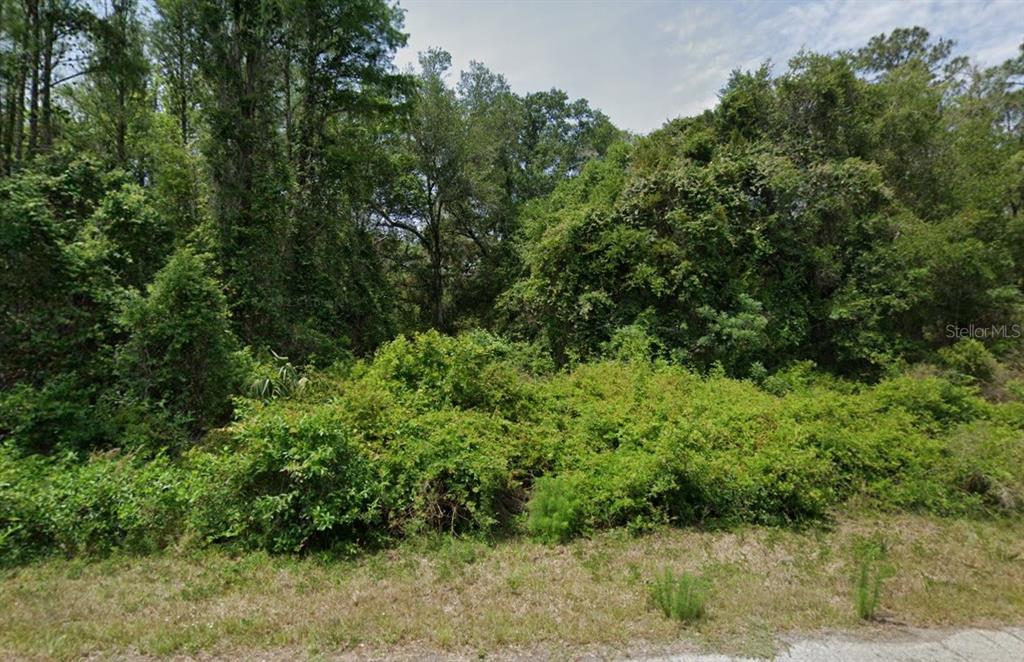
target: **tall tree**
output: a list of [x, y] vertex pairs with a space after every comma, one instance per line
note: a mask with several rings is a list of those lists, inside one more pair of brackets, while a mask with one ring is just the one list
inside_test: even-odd
[[157, 18], [153, 25], [152, 40], [156, 56], [156, 61], [163, 88], [163, 105], [176, 119], [179, 127], [181, 142], [187, 145], [193, 138], [193, 117], [199, 105], [198, 58], [198, 36], [196, 28], [196, 4], [190, 0], [156, 0]]
[[451, 62], [448, 52], [434, 50], [421, 54], [419, 88], [413, 115], [395, 142], [393, 153], [393, 180], [386, 180], [378, 195], [377, 212], [384, 228], [415, 245], [409, 270], [413, 290], [419, 293], [419, 324], [450, 332], [466, 326], [492, 323], [495, 299], [517, 274], [519, 260], [511, 242], [518, 230], [518, 214], [521, 204], [552, 189], [559, 181], [575, 176], [586, 161], [601, 155], [620, 134], [601, 112], [592, 110], [584, 99], [572, 102], [559, 90], [519, 97], [512, 92], [504, 78], [474, 61], [453, 88], [447, 81]]
[[82, 128], [89, 147], [96, 153], [106, 156], [112, 164], [127, 170], [140, 170], [140, 146], [131, 144], [132, 133], [141, 133], [140, 126], [147, 121], [150, 109], [146, 99], [149, 65], [144, 50], [145, 34], [138, 14], [139, 10], [137, 0], [112, 0], [105, 14], [97, 17], [91, 22], [92, 48], [85, 81], [75, 90], [73, 96], [77, 109], [88, 119]]
[[290, 317], [306, 327], [304, 336], [322, 335], [324, 348], [347, 342], [357, 351], [368, 351], [387, 334], [389, 314], [380, 295], [382, 283], [370, 236], [355, 220], [368, 201], [367, 160], [373, 157], [372, 140], [377, 126], [396, 117], [413, 87], [410, 77], [396, 73], [391, 60], [396, 49], [405, 42], [399, 10], [379, 0], [293, 0], [285, 5], [284, 70], [284, 133], [295, 174], [296, 187], [292, 201], [291, 263], [288, 267]]
[[290, 182], [280, 129], [279, 73], [281, 55], [279, 47], [283, 36], [280, 3], [272, 1], [204, 0], [195, 3], [195, 24], [199, 45], [197, 60], [208, 101], [202, 110], [210, 135], [203, 147], [211, 172], [213, 217], [219, 262], [241, 337], [248, 342], [280, 342], [285, 334], [282, 325], [285, 304], [284, 269], [287, 259], [288, 218], [286, 205]]
[[0, 119], [0, 172], [9, 172], [24, 159], [52, 150], [56, 136], [55, 92], [61, 84], [75, 79], [85, 73], [85, 35], [93, 17], [81, 0], [6, 0], [0, 4]]
[[424, 293], [424, 321], [428, 326], [447, 331], [452, 329], [446, 296], [461, 245], [455, 228], [460, 219], [486, 202], [479, 197], [478, 179], [471, 176], [475, 145], [471, 142], [467, 116], [454, 91], [444, 81], [451, 64], [451, 57], [446, 51], [432, 50], [420, 55], [419, 94], [406, 132], [399, 137], [393, 157], [395, 181], [379, 193], [377, 211], [384, 227], [415, 242], [426, 258], [417, 275]]

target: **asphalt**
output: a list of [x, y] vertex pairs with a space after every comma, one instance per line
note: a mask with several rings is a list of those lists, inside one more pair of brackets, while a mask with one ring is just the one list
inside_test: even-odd
[[[996, 630], [970, 629], [952, 631], [910, 630], [903, 632], [896, 638], [881, 640], [868, 640], [839, 635], [789, 641], [788, 648], [773, 658], [778, 662], [1017, 662], [1024, 662], [1024, 627], [1009, 627]], [[680, 655], [649, 659], [645, 662], [739, 662], [749, 659], [720, 655]]]

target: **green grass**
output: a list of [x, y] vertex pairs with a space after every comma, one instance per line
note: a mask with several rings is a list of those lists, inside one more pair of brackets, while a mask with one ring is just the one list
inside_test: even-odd
[[[509, 655], [570, 658], [585, 650], [597, 656], [654, 655], [700, 650], [763, 656], [774, 652], [778, 635], [832, 629], [872, 635], [891, 621], [922, 627], [987, 626], [1024, 621], [1024, 521], [1018, 518], [977, 521], [906, 515], [862, 515], [803, 530], [753, 526], [714, 531], [662, 527], [638, 538], [617, 529], [554, 546], [523, 539], [454, 538], [433, 534], [410, 539], [392, 548], [347, 559], [315, 555], [300, 557], [253, 552], [237, 555], [218, 550], [131, 556], [116, 553], [105, 560], [48, 559], [0, 572], [0, 659], [74, 659], [85, 657], [209, 655], [231, 658], [304, 659], [344, 654], [398, 657]], [[851, 607], [851, 580], [858, 575], [859, 549], [885, 531], [900, 531], [887, 546], [885, 562], [896, 570], [885, 580], [882, 601], [888, 619], [864, 622]], [[669, 567], [677, 580], [687, 575], [707, 580], [703, 616], [686, 627], [651, 606], [651, 581]]]
[[686, 622], [695, 621], [703, 616], [706, 597], [706, 582], [701, 578], [689, 573], [685, 572], [677, 576], [670, 568], [666, 568], [654, 579], [651, 589], [651, 598], [656, 607], [668, 618]]
[[857, 545], [855, 549], [855, 555], [857, 567], [853, 591], [855, 612], [861, 620], [875, 620], [882, 595], [883, 583], [894, 571], [887, 561], [887, 544], [883, 541], [874, 539], [865, 541]]

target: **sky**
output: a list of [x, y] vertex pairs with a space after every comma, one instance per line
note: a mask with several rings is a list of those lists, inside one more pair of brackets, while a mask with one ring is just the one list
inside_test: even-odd
[[731, 69], [754, 69], [769, 58], [777, 74], [784, 71], [787, 60], [802, 48], [823, 52], [862, 46], [871, 36], [900, 27], [923, 26], [934, 35], [956, 39], [959, 54], [967, 54], [983, 65], [998, 64], [1015, 55], [1024, 37], [1024, 0], [961, 1], [933, 0], [876, 1], [872, 0], [719, 0], [705, 1], [611, 0], [399, 0], [405, 11], [405, 31], [410, 34], [408, 45], [397, 54], [396, 62], [404, 67], [417, 62], [417, 53], [436, 46], [451, 52], [456, 72], [475, 60], [504, 75], [518, 94], [558, 87], [574, 98], [583, 97], [607, 114], [616, 125], [641, 134], [657, 128], [671, 118], [695, 114], [714, 105]]

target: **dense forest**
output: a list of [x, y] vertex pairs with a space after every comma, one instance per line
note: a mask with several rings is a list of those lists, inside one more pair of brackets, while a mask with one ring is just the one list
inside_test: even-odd
[[443, 49], [422, 53], [416, 70], [398, 70], [392, 57], [405, 42], [401, 9], [381, 0], [158, 0], [144, 7], [134, 0], [0, 0], [0, 560], [19, 561], [41, 553], [160, 548], [182, 537], [283, 551], [379, 541], [419, 529], [484, 530], [521, 524], [544, 539], [559, 540], [596, 527], [718, 520], [780, 522], [820, 516], [854, 494], [891, 506], [967, 513], [1024, 508], [1024, 383], [1019, 378], [1024, 314], [1024, 55], [986, 68], [922, 28], [897, 29], [851, 51], [797, 54], [787, 65], [732, 72], [714, 108], [640, 137], [618, 129], [602, 112], [558, 89], [521, 94], [481, 62], [457, 73]]

